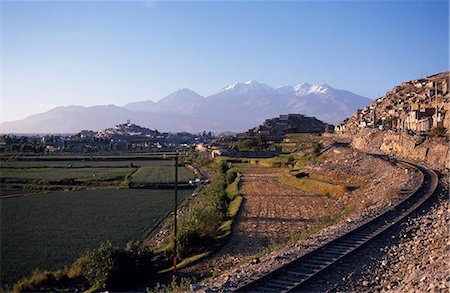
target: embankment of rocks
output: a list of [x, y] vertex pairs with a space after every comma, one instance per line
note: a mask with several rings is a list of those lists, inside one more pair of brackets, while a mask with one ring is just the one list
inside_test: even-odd
[[391, 155], [404, 160], [411, 160], [437, 170], [444, 171], [450, 169], [449, 153], [449, 143], [445, 138], [437, 137], [432, 138], [428, 137], [416, 136], [372, 129], [364, 129], [352, 137], [352, 146], [355, 148], [365, 152], [380, 153]]

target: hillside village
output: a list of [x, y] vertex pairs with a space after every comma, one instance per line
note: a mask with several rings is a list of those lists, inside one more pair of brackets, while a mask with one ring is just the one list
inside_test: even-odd
[[285, 114], [275, 118], [267, 119], [260, 125], [251, 129], [244, 133], [238, 135], [238, 137], [253, 137], [260, 135], [270, 140], [282, 140], [285, 134], [290, 133], [322, 133], [326, 130], [331, 129], [331, 125], [325, 123], [314, 117], [310, 117], [300, 114]]
[[223, 136], [216, 140], [211, 141], [209, 144], [201, 144], [197, 145], [197, 150], [208, 156], [214, 157], [219, 156], [242, 157], [272, 157], [280, 154], [281, 148], [276, 146], [274, 143], [279, 143], [285, 140], [286, 133], [313, 133], [320, 134], [326, 132], [332, 132], [333, 126], [323, 122], [314, 117], [309, 117], [305, 115], [296, 113], [283, 114], [273, 118], [267, 119], [261, 124], [245, 132], [239, 133], [233, 136]]
[[429, 132], [433, 127], [439, 129], [449, 129], [450, 125], [449, 82], [449, 72], [444, 72], [421, 79], [404, 82], [387, 92], [386, 95], [374, 100], [371, 105], [359, 110], [350, 117], [334, 128], [337, 133], [343, 133], [354, 134], [363, 128], [375, 128], [400, 132], [407, 132], [413, 134], [419, 134]]

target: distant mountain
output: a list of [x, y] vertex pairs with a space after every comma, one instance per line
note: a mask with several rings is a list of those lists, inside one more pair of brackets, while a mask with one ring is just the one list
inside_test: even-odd
[[23, 120], [1, 123], [0, 130], [4, 133], [65, 133], [78, 132], [83, 129], [89, 129], [98, 131], [112, 125], [123, 123], [128, 119], [137, 124], [162, 131], [185, 131], [196, 132], [205, 130], [210, 131], [242, 131], [259, 124], [267, 118], [288, 113], [299, 113], [315, 117], [328, 123], [334, 124], [349, 116], [356, 110], [371, 103], [369, 99], [348, 91], [335, 89], [328, 85], [313, 85], [305, 83], [277, 88], [273, 88], [265, 84], [251, 80], [246, 82], [237, 82], [225, 87], [213, 95], [204, 97], [189, 89], [180, 89], [156, 102], [150, 100], [130, 103], [121, 107], [112, 105], [87, 107], [78, 106], [58, 107], [44, 113], [32, 115]]
[[159, 129], [171, 131], [188, 131], [192, 129], [200, 128], [202, 126], [195, 119], [181, 114], [159, 113], [151, 113], [143, 111], [131, 111], [121, 107], [110, 105], [108, 106], [99, 106], [87, 107], [75, 106], [59, 107], [43, 113], [32, 115], [22, 120], [2, 123], [0, 128], [2, 133], [77, 133], [81, 130], [89, 129], [90, 130], [99, 131], [114, 125], [124, 123], [129, 119], [137, 124], [148, 126], [154, 129]]
[[123, 107], [129, 110], [136, 111], [158, 112], [171, 113], [177, 113], [189, 115], [195, 115], [196, 106], [200, 104], [205, 98], [193, 91], [185, 88], [178, 90], [163, 98], [156, 103], [150, 100], [142, 102], [136, 102], [124, 105]]

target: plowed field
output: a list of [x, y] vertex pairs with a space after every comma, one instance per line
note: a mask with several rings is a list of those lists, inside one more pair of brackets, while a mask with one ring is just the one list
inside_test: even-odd
[[283, 174], [284, 170], [280, 168], [274, 168], [248, 164], [241, 164], [237, 167], [242, 173], [241, 191], [244, 197], [244, 201], [236, 223], [233, 229], [233, 233], [229, 242], [212, 260], [206, 260], [191, 268], [187, 269], [185, 273], [203, 272], [207, 273], [226, 269], [241, 261], [245, 257], [252, 256], [276, 243], [285, 243], [294, 235], [298, 235], [325, 216], [333, 214], [341, 210], [338, 202], [332, 198], [308, 194], [292, 187], [281, 184], [276, 179]]

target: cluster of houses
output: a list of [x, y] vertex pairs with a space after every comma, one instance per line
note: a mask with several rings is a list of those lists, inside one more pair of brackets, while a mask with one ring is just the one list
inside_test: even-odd
[[384, 96], [373, 101], [371, 105], [359, 110], [350, 117], [335, 127], [335, 132], [340, 133], [355, 133], [361, 128], [373, 128], [418, 134], [428, 132], [434, 127], [438, 128], [449, 129], [450, 125], [449, 84], [449, 72], [438, 74], [426, 78], [402, 83], [391, 90]]
[[331, 126], [321, 121], [314, 117], [309, 117], [302, 114], [285, 114], [275, 118], [267, 119], [260, 125], [251, 129], [244, 133], [238, 135], [238, 137], [247, 138], [255, 137], [259, 135], [269, 140], [282, 140], [286, 133], [322, 133], [331, 128]]

